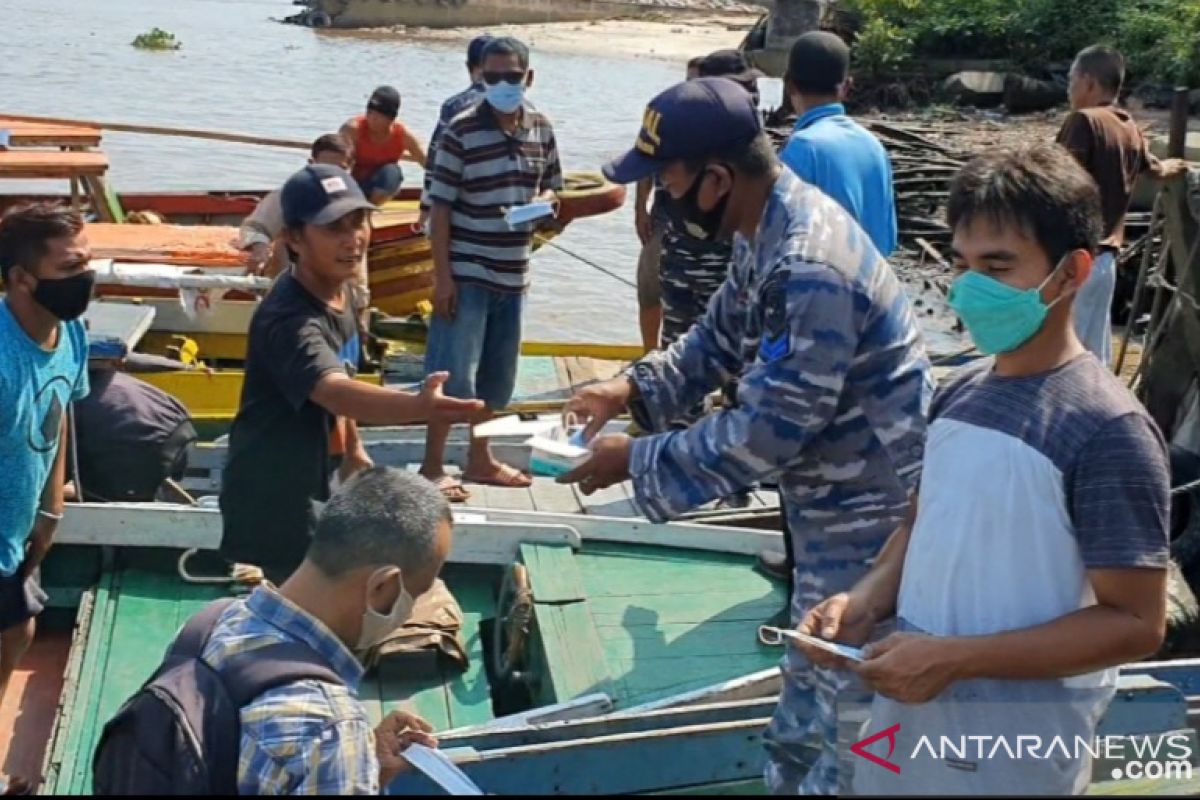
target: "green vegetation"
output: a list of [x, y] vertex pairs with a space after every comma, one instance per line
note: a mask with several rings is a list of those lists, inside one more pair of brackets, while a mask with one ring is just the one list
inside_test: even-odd
[[1200, 0], [842, 0], [842, 6], [857, 22], [856, 60], [860, 69], [872, 74], [891, 72], [911, 58], [950, 58], [1011, 59], [1029, 69], [1068, 61], [1083, 47], [1099, 42], [1115, 46], [1127, 56], [1132, 80], [1200, 85]]
[[173, 33], [155, 27], [151, 31], [138, 35], [131, 44], [136, 48], [148, 50], [179, 50], [183, 44], [178, 41]]

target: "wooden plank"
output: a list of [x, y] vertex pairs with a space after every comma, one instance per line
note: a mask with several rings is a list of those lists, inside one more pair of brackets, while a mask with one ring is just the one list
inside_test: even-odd
[[493, 584], [493, 573], [474, 569], [458, 569], [446, 577], [449, 587], [458, 601], [463, 612], [462, 638], [469, 658], [469, 666], [465, 672], [443, 672], [447, 686], [447, 705], [450, 725], [457, 727], [481, 724], [494, 718], [490, 687], [488, 682], [481, 626], [484, 620], [495, 617], [496, 588]]
[[65, 179], [73, 177], [98, 177], [104, 175], [109, 166], [107, 157], [101, 152], [76, 152], [21, 150], [0, 151], [0, 177], [12, 179]]
[[542, 524], [566, 524], [576, 529], [585, 541], [633, 544], [753, 556], [764, 550], [783, 551], [782, 535], [777, 531], [770, 531], [689, 523], [655, 524], [640, 518], [612, 518], [588, 514], [578, 515], [534, 511], [526, 512], [493, 510], [488, 513], [489, 521]]
[[521, 560], [527, 568], [535, 603], [562, 603], [586, 600], [587, 596], [574, 552], [569, 547], [525, 544], [520, 547]]
[[56, 544], [128, 546], [133, 547], [167, 547], [183, 549], [196, 548], [214, 550], [219, 547], [222, 531], [219, 511], [165, 503], [68, 503], [56, 537]]
[[597, 491], [591, 495], [582, 495], [585, 512], [590, 515], [596, 515], [617, 518], [638, 517], [643, 516], [632, 501], [626, 483], [619, 483]]
[[[537, 795], [542, 794], [573, 795], [629, 794], [756, 778], [761, 774], [765, 758], [761, 737], [767, 718], [755, 719], [583, 739], [482, 752], [461, 751], [459, 765], [487, 794]], [[437, 790], [423, 775], [408, 773], [389, 785], [389, 794], [429, 794]]]
[[634, 661], [615, 659], [610, 661], [609, 668], [612, 674], [620, 676], [622, 686], [618, 708], [642, 704], [696, 690], [727, 679], [731, 676], [760, 671], [778, 662], [782, 654], [777, 652], [772, 656], [768, 654], [727, 657], [722, 655], [667, 660], [651, 659]]
[[[665, 594], [655, 595], [652, 601], [655, 625], [666, 625], [683, 623], [696, 624], [712, 622], [739, 622], [750, 625], [757, 625], [783, 607], [785, 592], [781, 583], [777, 590], [747, 601], [745, 591], [726, 591], [680, 595]], [[603, 632], [607, 627], [625, 627], [632, 624], [628, 614], [630, 603], [628, 596], [599, 596], [592, 593], [589, 597], [593, 616], [599, 629]]]
[[89, 148], [99, 146], [101, 139], [101, 133], [99, 129], [83, 127], [62, 126], [30, 123], [8, 122], [0, 119], [0, 129], [7, 129], [9, 133], [9, 143], [11, 147], [56, 147]]
[[519, 359], [516, 386], [512, 404], [541, 401], [561, 401], [569, 398], [569, 387], [562, 385], [559, 380], [554, 357], [547, 357], [532, 356]]
[[[638, 625], [635, 618], [627, 627], [602, 629], [605, 653], [611, 658], [626, 660], [636, 664], [651, 659], [673, 659], [726, 658], [741, 656], [760, 656], [768, 663], [778, 660], [784, 651], [780, 648], [769, 648], [757, 641], [757, 625], [744, 621], [703, 623], [699, 625], [691, 623], [668, 625], [656, 624]], [[652, 619], [653, 611], [645, 615]]]
[[469, 491], [473, 492], [477, 489], [485, 489], [487, 507], [499, 509], [519, 511], [534, 511], [534, 500], [531, 490], [527, 487], [515, 488], [491, 486], [483, 486], [478, 484], [467, 482], [466, 485]]
[[775, 699], [755, 699], [747, 701], [713, 703], [683, 708], [652, 709], [636, 715], [617, 713], [554, 723], [497, 729], [469, 730], [440, 737], [439, 745], [445, 749], [469, 747], [482, 752], [644, 732], [768, 717], [772, 714], [776, 703]]
[[562, 722], [571, 722], [609, 714], [613, 708], [613, 700], [608, 694], [597, 693], [561, 703], [540, 707], [494, 719], [480, 724], [444, 732], [439, 739], [448, 739], [529, 728]]
[[556, 483], [552, 478], [535, 477], [531, 491], [535, 511], [568, 513], [572, 514], [583, 513], [583, 509], [572, 486]]
[[563, 604], [535, 603], [536, 628], [545, 670], [542, 674], [541, 702], [548, 704], [564, 701], [587, 694], [610, 692], [611, 680], [603, 650], [585, 600]]
[[[68, 504], [55, 541], [60, 544], [114, 545], [119, 546], [217, 549], [222, 535], [222, 524], [219, 509], [160, 503], [124, 503], [102, 504]], [[565, 524], [538, 525], [490, 521], [486, 523], [462, 523], [456, 525], [450, 561], [456, 563], [507, 565], [516, 559], [518, 546], [525, 541], [569, 545], [576, 548], [581, 544], [577, 531]]]
[[57, 794], [81, 794], [76, 781], [81, 774], [81, 765], [86, 765], [91, 753], [90, 731], [94, 728], [94, 712], [93, 699], [98, 692], [96, 688], [102, 677], [108, 653], [109, 632], [116, 605], [113, 575], [107, 572], [102, 577], [95, 591], [91, 617], [87, 628], [72, 646], [84, 649], [77, 683], [71, 696], [64, 695], [64, 700], [71, 700], [70, 704], [63, 707], [64, 720], [59, 721], [65, 731], [61, 751], [56, 748], [59, 767], [53, 791]]
[[414, 680], [404, 674], [402, 667], [395, 662], [385, 660], [379, 665], [378, 672], [380, 698], [383, 715], [399, 710], [418, 715], [433, 726], [435, 732], [451, 728], [446, 689], [441, 676], [432, 677]]
[[614, 717], [642, 716], [665, 709], [678, 709], [722, 703], [743, 703], [747, 701], [757, 701], [767, 698], [772, 703], [776, 702], [782, 687], [782, 674], [778, 667], [772, 667], [754, 673], [703, 687], [656, 701], [626, 708], [616, 713]]

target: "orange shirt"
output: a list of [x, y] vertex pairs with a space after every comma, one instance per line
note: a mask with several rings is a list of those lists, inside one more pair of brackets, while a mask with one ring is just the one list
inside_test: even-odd
[[399, 122], [392, 123], [390, 134], [384, 142], [376, 142], [370, 136], [365, 115], [355, 117], [354, 165], [352, 174], [355, 179], [361, 181], [365, 180], [381, 167], [399, 162], [406, 149], [407, 132], [405, 126]]

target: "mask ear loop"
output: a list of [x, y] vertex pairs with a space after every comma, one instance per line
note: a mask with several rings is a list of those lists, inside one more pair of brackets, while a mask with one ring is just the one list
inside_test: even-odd
[[[1068, 251], [1059, 261], [1055, 267], [1037, 288], [1039, 299], [1042, 291], [1062, 268], [1073, 251]], [[1047, 311], [1051, 310], [1061, 301], [1077, 295], [1080, 288], [1071, 284], [1066, 290], [1061, 290], [1059, 296], [1052, 301], [1046, 304]]]

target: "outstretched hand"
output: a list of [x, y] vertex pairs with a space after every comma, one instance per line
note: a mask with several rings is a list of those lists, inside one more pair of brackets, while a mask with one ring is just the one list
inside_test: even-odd
[[429, 375], [426, 379], [420, 395], [426, 418], [431, 421], [448, 422], [472, 422], [485, 407], [483, 401], [472, 399], [462, 399], [446, 396], [443, 392], [443, 386], [450, 377], [448, 372], [439, 372]]

